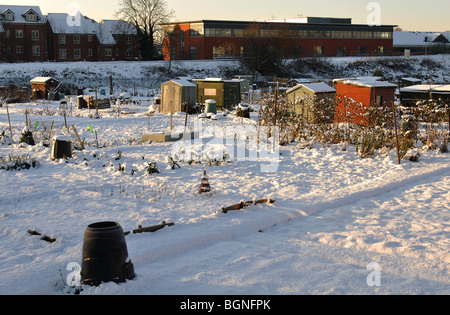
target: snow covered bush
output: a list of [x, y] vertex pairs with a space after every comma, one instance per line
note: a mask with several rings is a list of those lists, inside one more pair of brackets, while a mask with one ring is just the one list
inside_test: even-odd
[[6, 157], [0, 156], [0, 170], [5, 170], [9, 171], [16, 170], [20, 170], [40, 167], [41, 165], [36, 159], [25, 155], [13, 155], [11, 154]]

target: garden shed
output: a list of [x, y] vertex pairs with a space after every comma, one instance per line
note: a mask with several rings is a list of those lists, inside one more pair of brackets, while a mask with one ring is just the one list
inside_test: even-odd
[[204, 104], [206, 100], [210, 99], [216, 101], [217, 109], [230, 109], [234, 106], [238, 105], [241, 101], [241, 82], [238, 80], [224, 80], [220, 78], [208, 78], [210, 79], [195, 80], [197, 85], [197, 103]]
[[48, 99], [50, 94], [50, 93], [54, 93], [58, 91], [59, 83], [58, 81], [51, 77], [36, 77], [30, 81], [32, 90], [32, 96], [33, 98], [42, 99]]
[[288, 100], [296, 114], [302, 116], [305, 121], [310, 122], [314, 121], [314, 115], [315, 107], [318, 106], [322, 108], [315, 108], [318, 110], [324, 110], [331, 121], [334, 120], [334, 105], [336, 93], [335, 89], [322, 82], [317, 83], [306, 83], [297, 85], [286, 92]]
[[431, 99], [436, 100], [440, 100], [444, 103], [450, 103], [450, 85], [428, 84], [421, 84], [405, 87], [400, 89], [400, 97], [402, 105], [407, 106], [413, 106], [419, 101], [429, 100]]
[[178, 78], [166, 82], [161, 85], [161, 98], [160, 113], [167, 113], [186, 112], [185, 105], [189, 102], [189, 107], [193, 109], [196, 104], [196, 100], [197, 98], [196, 94], [197, 90], [196, 84], [185, 78]]
[[395, 100], [395, 92], [397, 88], [397, 85], [386, 81], [382, 81], [377, 77], [366, 77], [368, 78], [346, 79], [337, 79], [333, 81], [336, 86], [336, 98], [337, 96], [335, 121], [338, 123], [342, 122], [353, 123], [360, 125], [368, 126], [371, 118], [367, 115], [369, 106], [392, 106]]

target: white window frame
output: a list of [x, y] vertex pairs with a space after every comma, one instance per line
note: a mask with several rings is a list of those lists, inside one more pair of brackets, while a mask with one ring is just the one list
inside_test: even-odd
[[67, 58], [67, 50], [65, 48], [61, 48], [60, 50], [59, 48], [59, 59], [62, 60], [66, 60]]
[[74, 50], [74, 59], [76, 60], [80, 60], [81, 58], [81, 49], [77, 48], [75, 49]]
[[32, 30], [32, 40], [35, 41], [39, 41], [40, 37], [40, 32], [37, 30]]
[[41, 46], [36, 45], [32, 46], [32, 55], [35, 57], [39, 57], [40, 55], [40, 47]]
[[17, 29], [16, 32], [16, 38], [24, 38], [24, 33], [22, 29]]

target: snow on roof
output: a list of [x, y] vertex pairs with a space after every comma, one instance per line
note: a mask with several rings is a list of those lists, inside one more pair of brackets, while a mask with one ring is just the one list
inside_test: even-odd
[[179, 78], [175, 79], [171, 80], [171, 81], [176, 83], [182, 86], [192, 87], [196, 87], [196, 84], [192, 83], [192, 82], [185, 78]]
[[300, 84], [288, 90], [287, 93], [291, 92], [302, 86], [316, 93], [335, 93], [336, 91], [335, 89], [326, 84], [322, 82], [318, 82], [320, 83], [306, 83]]
[[94, 20], [84, 16], [79, 12], [78, 12], [76, 16], [71, 16], [66, 13], [52, 13], [48, 14], [48, 19], [52, 28], [53, 32], [57, 34], [86, 34], [90, 35], [92, 34], [96, 35], [101, 45], [115, 45], [116, 41], [112, 35], [110, 28], [110, 24], [106, 25], [102, 23], [98, 23]]
[[83, 16], [79, 11], [75, 17], [73, 17], [66, 13], [49, 13], [48, 18], [49, 22], [54, 33], [59, 34], [95, 34], [97, 30], [97, 23], [93, 20]]
[[104, 28], [112, 34], [117, 34], [136, 35], [137, 31], [134, 25], [121, 20], [103, 20], [100, 22], [104, 27]]
[[448, 32], [441, 33], [437, 32], [415, 32], [397, 31], [393, 33], [393, 40], [394, 46], [425, 46], [434, 41], [441, 34], [450, 40], [450, 33]]
[[364, 87], [397, 87], [397, 85], [386, 81], [381, 81], [382, 78], [378, 77], [359, 77], [355, 78], [349, 78], [335, 79], [332, 81], [336, 83], [339, 82], [344, 84], [353, 85]]
[[33, 79], [29, 82], [34, 83], [45, 83], [50, 80], [55, 80], [51, 77], [37, 77]]
[[401, 88], [400, 91], [403, 92], [429, 92], [433, 92], [446, 93], [444, 94], [450, 93], [450, 85], [442, 85], [436, 84], [432, 85], [428, 84], [422, 84], [418, 85], [415, 85], [407, 87]]
[[[30, 6], [8, 5], [0, 5], [0, 13], [1, 15], [5, 14], [8, 10], [12, 12], [14, 15], [14, 20], [12, 21], [6, 21], [9, 23], [29, 23], [34, 24], [43, 23], [43, 21], [45, 21], [44, 17], [39, 6]], [[27, 21], [25, 15], [28, 13], [33, 13], [33, 11], [38, 15], [39, 19], [36, 21]], [[3, 22], [5, 22], [4, 19]]]

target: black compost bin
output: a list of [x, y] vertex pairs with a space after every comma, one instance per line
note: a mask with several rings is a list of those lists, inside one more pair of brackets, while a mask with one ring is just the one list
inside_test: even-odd
[[134, 267], [131, 261], [128, 257], [128, 252], [124, 232], [119, 223], [115, 222], [101, 222], [90, 224], [85, 231], [84, 238], [81, 274], [82, 282], [87, 285], [98, 286], [102, 282], [109, 282], [113, 281], [119, 283], [134, 279], [135, 275], [134, 271]]

